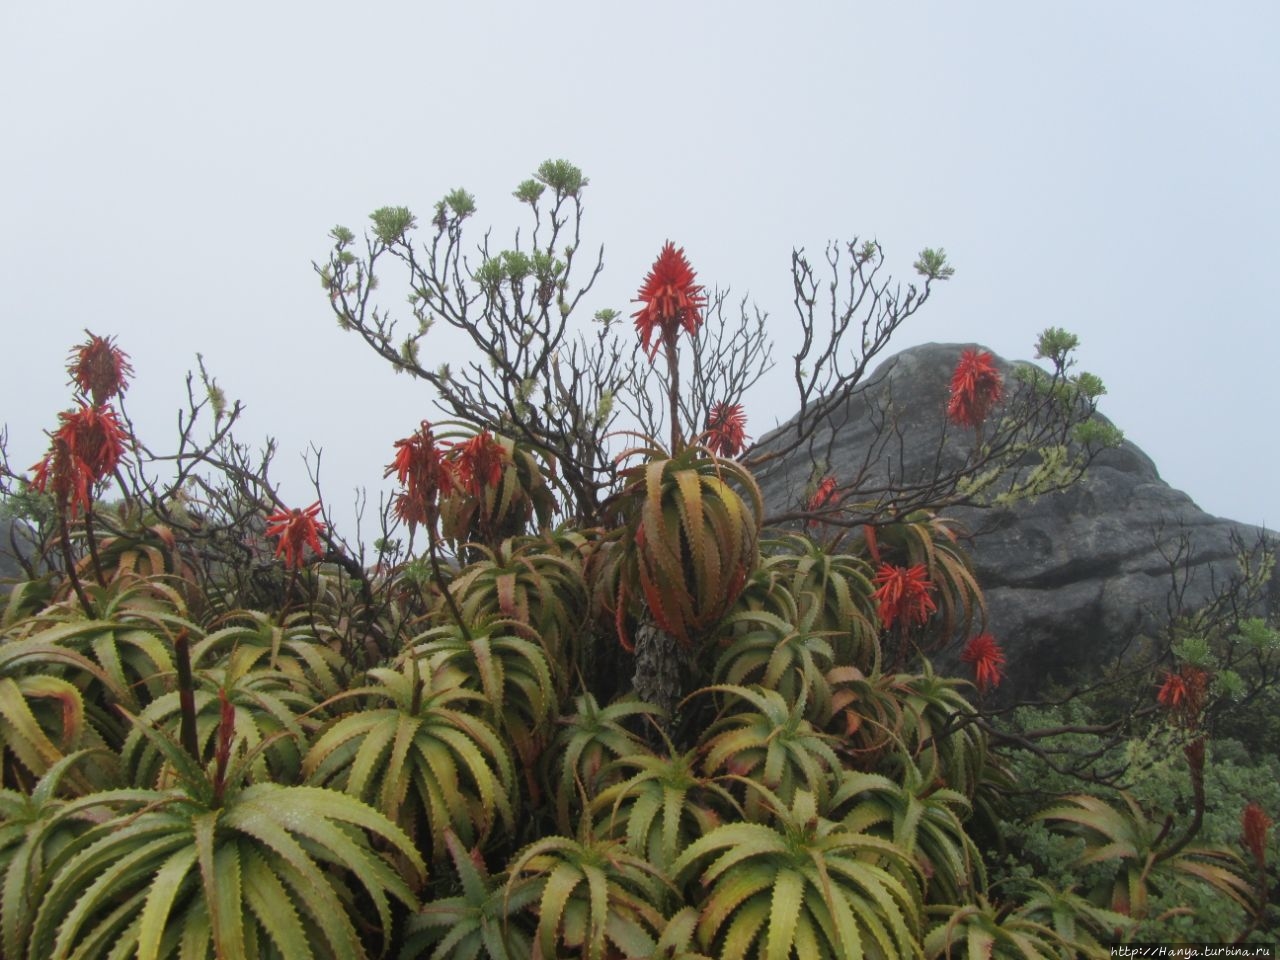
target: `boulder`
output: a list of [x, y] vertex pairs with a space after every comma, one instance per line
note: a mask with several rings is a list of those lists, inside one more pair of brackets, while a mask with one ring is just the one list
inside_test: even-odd
[[[1160, 632], [1177, 606], [1188, 612], [1202, 605], [1239, 573], [1239, 549], [1260, 545], [1274, 555], [1277, 547], [1260, 528], [1207, 515], [1186, 495], [1161, 480], [1153, 461], [1129, 441], [1097, 456], [1084, 479], [1067, 490], [998, 507], [950, 509], [946, 514], [960, 521], [988, 607], [988, 627], [1008, 654], [1008, 680], [1001, 690], [1003, 698], [1032, 695], [1054, 680], [1066, 680], [1132, 649], [1135, 638]], [[827, 471], [843, 481], [862, 472], [861, 487], [918, 482], [944, 467], [962, 464], [974, 435], [947, 425], [945, 414], [951, 376], [962, 350], [976, 344], [929, 344], [908, 349], [884, 361], [818, 435], [814, 450], [828, 460]], [[768, 514], [781, 514], [803, 502], [812, 479], [811, 454], [803, 452], [763, 469], [759, 476]], [[901, 429], [886, 443], [878, 444], [877, 424], [895, 418]], [[1009, 384], [1014, 365], [997, 357], [997, 364]], [[766, 447], [794, 428], [789, 424], [763, 440]]]
[[23, 572], [15, 557], [11, 539], [11, 528], [12, 522], [9, 518], [0, 516], [0, 593], [5, 590], [3, 580], [21, 578]]

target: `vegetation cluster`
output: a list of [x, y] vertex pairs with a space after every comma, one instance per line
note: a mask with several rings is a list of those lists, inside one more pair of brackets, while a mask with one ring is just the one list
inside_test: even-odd
[[[1280, 632], [1254, 614], [1271, 575], [1269, 552], [1240, 545], [1240, 572], [1201, 610], [1173, 609], [1168, 632], [1027, 705], [1000, 698], [1017, 639], [988, 631], [982, 592], [949, 509], [1049, 494], [1075, 482], [1118, 433], [1095, 417], [1102, 382], [1074, 368], [1075, 337], [1055, 328], [1039, 336], [1037, 359], [1006, 381], [990, 353], [967, 349], [957, 357], [942, 443], [963, 450], [923, 482], [885, 485], [834, 471], [820, 431], [859, 390], [894, 334], [953, 272], [942, 250], [923, 250], [906, 287], [886, 275], [880, 245], [857, 240], [793, 258], [797, 414], [784, 430], [752, 442], [742, 401], [774, 362], [764, 314], [701, 286], [685, 252], [668, 242], [639, 286], [631, 325], [610, 308], [578, 322], [604, 261], [582, 239], [585, 176], [567, 161], [549, 161], [514, 191], [531, 224], [508, 250], [463, 240], [476, 200], [457, 189], [438, 202], [425, 229], [407, 208], [377, 209], [364, 236], [339, 226], [317, 274], [338, 324], [391, 365], [433, 387], [442, 417], [412, 420], [380, 466], [397, 491], [378, 505], [373, 543], [335, 532], [315, 467], [315, 503], [285, 504], [268, 474], [273, 446], [257, 453], [234, 436], [240, 410], [203, 367], [189, 377], [176, 447], [161, 452], [137, 436], [124, 404], [133, 366], [114, 340], [90, 334], [68, 360], [74, 399], [29, 475], [3, 465], [4, 503], [22, 576], [7, 587], [0, 627], [0, 950], [5, 958], [683, 958], [1108, 957], [1108, 944], [1153, 940], [1262, 942], [1276, 927]], [[782, 461], [807, 465], [808, 488], [771, 513], [755, 476]], [[455, 365], [426, 363], [424, 342], [437, 323], [465, 332], [476, 353]], [[384, 305], [379, 281], [389, 269], [408, 284], [407, 308]], [[877, 451], [889, 451], [909, 427], [883, 408]], [[965, 676], [942, 675], [931, 660], [955, 650]]]

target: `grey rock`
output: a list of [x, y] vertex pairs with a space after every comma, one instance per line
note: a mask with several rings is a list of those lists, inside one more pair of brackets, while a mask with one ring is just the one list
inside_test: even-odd
[[[0, 516], [0, 581], [12, 578], [21, 578], [23, 572], [15, 557], [10, 537], [12, 521], [6, 517]], [[0, 583], [0, 592], [5, 589], [3, 583]]]
[[[1186, 495], [1162, 481], [1151, 458], [1129, 441], [1098, 455], [1085, 478], [1066, 491], [1001, 507], [948, 510], [972, 535], [967, 545], [988, 604], [988, 628], [1007, 650], [1009, 678], [1000, 691], [1003, 699], [1034, 694], [1052, 681], [1067, 679], [1131, 650], [1135, 638], [1160, 632], [1179, 603], [1186, 612], [1201, 606], [1237, 574], [1239, 547], [1259, 545], [1274, 556], [1278, 544], [1259, 528], [1206, 514]], [[962, 350], [977, 344], [928, 344], [906, 350], [884, 361], [818, 436], [818, 444], [762, 471], [759, 477], [769, 515], [783, 514], [803, 501], [812, 478], [812, 458], [827, 459], [828, 471], [844, 481], [861, 474], [861, 488], [922, 482], [943, 466], [963, 464], [973, 436], [946, 423], [945, 411], [951, 375]], [[877, 448], [876, 428], [891, 412], [902, 429]], [[793, 427], [788, 424], [763, 441], [764, 446], [777, 442]], [[997, 358], [1007, 383], [1015, 365]], [[941, 662], [954, 666], [955, 650]]]

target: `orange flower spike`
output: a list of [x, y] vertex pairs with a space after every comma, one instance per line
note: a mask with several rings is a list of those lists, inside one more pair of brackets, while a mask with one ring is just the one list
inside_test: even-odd
[[441, 451], [434, 438], [430, 422], [423, 420], [418, 430], [409, 437], [395, 441], [396, 453], [392, 463], [386, 468], [384, 476], [388, 477], [395, 474], [399, 483], [406, 487], [414, 496], [421, 496], [432, 501], [437, 493], [448, 490], [452, 485], [452, 475], [448, 464], [444, 463]]
[[87, 510], [92, 500], [91, 490], [94, 480], [90, 470], [80, 459], [74, 456], [66, 439], [56, 434], [52, 438], [51, 449], [41, 461], [32, 467], [33, 473], [30, 487], [39, 492], [52, 492], [59, 509], [73, 519], [82, 510]]
[[40, 462], [33, 466], [32, 487], [41, 493], [51, 489], [60, 509], [67, 510], [72, 518], [91, 505], [93, 485], [111, 474], [125, 453], [126, 434], [110, 406], [92, 407], [82, 403], [78, 410], [62, 412], [59, 416], [62, 426], [51, 436], [51, 449]]
[[[834, 476], [828, 475], [821, 480], [805, 505], [806, 512], [816, 512], [839, 504], [840, 498], [837, 492], [837, 481]], [[813, 528], [821, 521], [810, 517], [806, 522], [806, 527]]]
[[710, 411], [705, 433], [706, 445], [720, 457], [734, 457], [741, 453], [746, 443], [745, 427], [746, 419], [741, 405], [718, 403]]
[[1184, 663], [1179, 671], [1166, 673], [1164, 681], [1157, 694], [1157, 701], [1169, 711], [1177, 714], [1179, 721], [1190, 728], [1196, 726], [1205, 707], [1209, 689], [1209, 675], [1207, 671]]
[[923, 625], [937, 608], [931, 596], [932, 586], [923, 563], [909, 568], [882, 562], [873, 580], [877, 587], [873, 595], [878, 604], [878, 613], [885, 629], [891, 629], [895, 623], [901, 622], [906, 626]]
[[476, 498], [480, 498], [486, 488], [493, 489], [500, 483], [507, 461], [507, 450], [486, 430], [453, 448], [453, 465], [459, 485]]
[[319, 500], [308, 507], [303, 509], [286, 509], [267, 517], [267, 536], [280, 538], [275, 552], [277, 557], [283, 557], [286, 567], [297, 570], [303, 565], [303, 554], [308, 545], [317, 556], [322, 556], [324, 551], [318, 535], [325, 529], [325, 524], [316, 519], [322, 507]]
[[1182, 706], [1187, 696], [1186, 683], [1180, 674], [1167, 673], [1164, 681], [1157, 694], [1157, 700], [1161, 705], [1170, 710], [1175, 710]]
[[91, 399], [94, 406], [99, 406], [113, 397], [122, 395], [126, 392], [133, 369], [126, 354], [115, 345], [114, 338], [99, 337], [86, 330], [89, 340], [73, 349], [68, 359], [68, 372], [81, 395]]
[[430, 506], [413, 497], [407, 491], [401, 491], [393, 499], [393, 512], [399, 519], [413, 527], [427, 524], [431, 522]]
[[125, 451], [126, 434], [110, 406], [93, 407], [82, 404], [79, 410], [60, 414], [63, 424], [58, 433], [66, 442], [72, 454], [84, 463], [94, 481], [103, 479], [114, 471]]
[[1004, 676], [1003, 666], [1006, 662], [1006, 656], [995, 639], [990, 633], [983, 633], [971, 638], [961, 655], [961, 660], [973, 666], [975, 674], [975, 682], [980, 694], [999, 685]]
[[834, 476], [828, 475], [820, 481], [805, 507], [809, 510], [817, 510], [839, 501], [836, 496], [837, 482]]
[[864, 524], [863, 529], [865, 540], [871, 559], [877, 563], [882, 562], [880, 553], [876, 528], [871, 524]]
[[1244, 844], [1254, 858], [1260, 870], [1265, 867], [1267, 835], [1274, 822], [1257, 803], [1250, 802], [1245, 808], [1242, 814], [1242, 828]]
[[990, 411], [1003, 398], [1003, 381], [1001, 375], [994, 365], [992, 353], [966, 349], [962, 353], [951, 380], [951, 394], [947, 409], [947, 416], [955, 423], [961, 426], [976, 428], [985, 420]]
[[[702, 311], [706, 304], [703, 287], [695, 283], [696, 275], [681, 249], [677, 249], [669, 240], [664, 246], [633, 302], [642, 304], [641, 309], [632, 314], [644, 349], [652, 361], [661, 343], [673, 342], [681, 327], [691, 335], [695, 336], [702, 322]], [[653, 340], [655, 329], [659, 335]]]

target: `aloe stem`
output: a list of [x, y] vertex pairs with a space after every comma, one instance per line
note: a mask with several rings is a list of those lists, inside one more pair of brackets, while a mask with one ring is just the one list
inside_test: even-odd
[[85, 520], [84, 520], [86, 539], [96, 579], [101, 587], [106, 587], [106, 582], [102, 570], [92, 525], [92, 505], [88, 504], [85, 509]]
[[193, 678], [191, 665], [188, 634], [185, 628], [180, 630], [174, 641], [175, 657], [177, 670], [180, 711], [180, 728], [179, 733], [181, 745], [196, 762], [200, 762], [196, 728], [196, 715]]
[[[1157, 862], [1171, 858], [1188, 845], [1199, 832], [1202, 826], [1206, 807], [1206, 797], [1204, 783], [1205, 738], [1198, 737], [1183, 749], [1187, 759], [1193, 793], [1193, 814], [1192, 819], [1180, 837], [1168, 846], [1160, 850], [1154, 858]], [[1168, 831], [1167, 825], [1165, 830], [1161, 835], [1161, 840]]]
[[299, 569], [296, 567], [292, 568], [290, 579], [285, 589], [285, 594], [277, 619], [278, 624], [283, 627], [288, 613], [293, 604], [294, 597], [299, 576]]
[[71, 550], [70, 539], [65, 516], [65, 512], [59, 511], [59, 518], [60, 544], [68, 576], [80, 604], [86, 616], [92, 620], [97, 617], [93, 606], [84, 590], [77, 573], [74, 557]]
[[464, 638], [468, 643], [472, 642], [472, 637], [454, 597], [448, 585], [444, 582], [437, 554], [437, 539], [433, 521], [426, 524], [428, 535], [428, 554], [432, 568], [434, 581], [441, 592], [453, 618]]
[[679, 392], [679, 380], [678, 355], [675, 332], [664, 339], [665, 353], [669, 373], [668, 392], [668, 403], [671, 432], [671, 456], [676, 456], [681, 446], [682, 441], [678, 414]]

